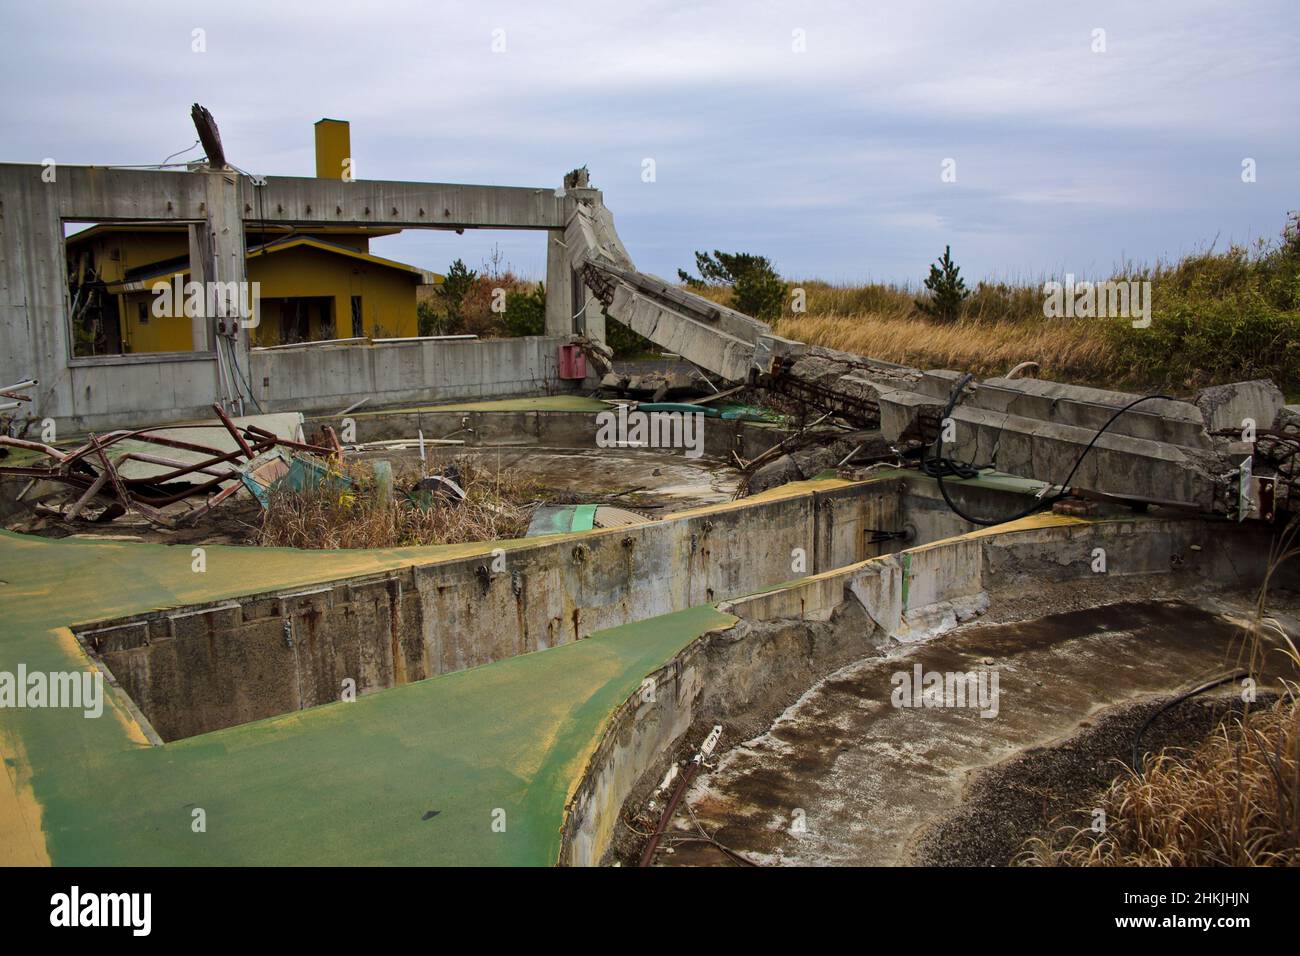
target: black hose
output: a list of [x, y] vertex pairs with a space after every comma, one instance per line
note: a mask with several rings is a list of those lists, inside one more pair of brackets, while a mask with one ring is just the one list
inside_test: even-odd
[[1079, 455], [1064, 481], [1060, 483], [1061, 491], [1049, 498], [1045, 496], [1024, 510], [1009, 516], [994, 518], [983, 518], [966, 513], [953, 500], [944, 484], [945, 476], [954, 476], [963, 480], [975, 477], [979, 470], [967, 463], [960, 462], [942, 455], [944, 421], [948, 420], [959, 400], [965, 387], [975, 376], [967, 372], [958, 382], [951, 394], [940, 421], [940, 429], [932, 448], [935, 453], [933, 457], [926, 455], [922, 457], [922, 469], [924, 473], [936, 478], [942, 496], [951, 510], [966, 521], [981, 526], [992, 526], [1026, 517], [1053, 504], [1066, 496], [1069, 484], [1086, 456], [1098, 440], [1121, 415], [1143, 402], [1156, 399], [1173, 400], [1170, 396], [1155, 394], [1143, 396], [1117, 410], [1097, 432]]
[[1148, 715], [1136, 732], [1133, 743], [1132, 768], [1139, 776], [1142, 772], [1139, 750], [1142, 737], [1149, 726], [1156, 718], [1170, 709], [1205, 691], [1250, 675], [1249, 670], [1238, 670], [1231, 673], [1215, 678], [1169, 700]]

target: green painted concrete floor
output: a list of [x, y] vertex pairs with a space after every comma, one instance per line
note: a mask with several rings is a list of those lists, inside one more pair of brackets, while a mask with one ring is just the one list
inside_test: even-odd
[[[709, 605], [595, 634], [587, 640], [337, 703], [158, 746], [149, 745], [131, 714], [112, 690], [102, 717], [88, 720], [80, 710], [0, 709], [0, 747], [6, 770], [0, 778], [0, 864], [49, 862], [57, 865], [390, 864], [552, 865], [557, 859], [565, 805], [598, 741], [606, 719], [651, 672], [701, 634], [734, 621]], [[206, 573], [192, 572], [190, 548], [114, 541], [50, 540], [0, 532], [0, 671], [81, 671], [93, 666], [68, 630], [69, 626], [487, 551], [485, 544], [360, 552], [316, 552], [208, 547]], [[193, 832], [194, 810], [205, 813], [206, 832]]]

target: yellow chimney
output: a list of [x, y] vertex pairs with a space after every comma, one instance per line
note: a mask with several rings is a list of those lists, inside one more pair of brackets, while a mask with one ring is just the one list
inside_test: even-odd
[[351, 180], [356, 178], [351, 157], [350, 136], [350, 126], [348, 121], [324, 118], [315, 123], [316, 178]]

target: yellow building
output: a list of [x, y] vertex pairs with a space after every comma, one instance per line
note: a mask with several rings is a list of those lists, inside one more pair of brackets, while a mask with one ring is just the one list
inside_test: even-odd
[[[399, 231], [364, 227], [325, 227], [306, 232], [268, 227], [263, 231], [250, 231], [246, 268], [250, 291], [257, 291], [252, 344], [262, 346], [353, 337], [388, 338], [417, 336], [416, 290], [425, 281], [440, 282], [442, 278], [410, 265], [370, 254], [369, 239]], [[172, 287], [189, 281], [188, 232], [184, 223], [98, 224], [66, 239], [78, 355], [186, 351], [192, 350], [191, 321], [185, 317], [183, 303], [157, 302], [154, 290], [160, 282]]]

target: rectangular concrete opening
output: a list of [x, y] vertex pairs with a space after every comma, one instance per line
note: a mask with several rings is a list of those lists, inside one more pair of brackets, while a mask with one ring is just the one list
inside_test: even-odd
[[[165, 742], [319, 705], [583, 639], [599, 630], [703, 604], [741, 597], [804, 576], [899, 550], [917, 541], [915, 526], [904, 513], [905, 483], [893, 479], [869, 483], [812, 483], [777, 494], [689, 511], [682, 515], [630, 527], [528, 539], [493, 550], [491, 541], [471, 555], [374, 574], [355, 575], [293, 591], [256, 594], [258, 561], [293, 560], [293, 552], [249, 553], [250, 594], [210, 605], [156, 612], [77, 630], [78, 639]], [[921, 525], [940, 535], [955, 529], [921, 515]]]
[[65, 314], [71, 346], [71, 358], [82, 359], [150, 353], [166, 354], [210, 351], [205, 331], [196, 339], [192, 321], [170, 304], [160, 310], [153, 287], [158, 281], [170, 286], [174, 275], [193, 275], [196, 243], [201, 241], [201, 221], [160, 222], [142, 219], [99, 222], [80, 218], [61, 219], [63, 238], [61, 248], [67, 280]]

